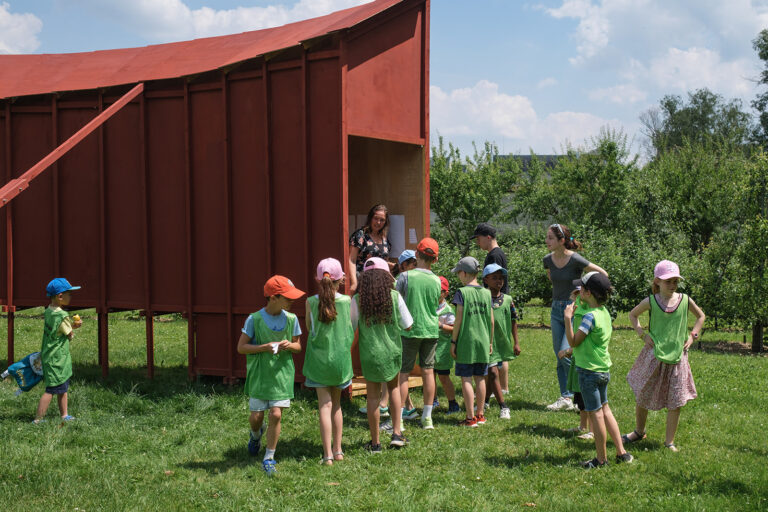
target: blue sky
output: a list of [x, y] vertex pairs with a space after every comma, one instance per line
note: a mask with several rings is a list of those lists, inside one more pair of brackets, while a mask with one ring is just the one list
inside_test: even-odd
[[[560, 153], [566, 142], [578, 146], [605, 126], [622, 130], [634, 141], [633, 149], [641, 150], [639, 114], [657, 104], [664, 94], [682, 94], [705, 86], [727, 98], [740, 98], [746, 109], [758, 90], [754, 81], [762, 67], [750, 43], [760, 30], [768, 27], [768, 0], [551, 0], [529, 1], [503, 0], [432, 0], [431, 69], [431, 123], [433, 144], [438, 133], [467, 153], [473, 142], [494, 141], [503, 153]], [[0, 53], [59, 53], [146, 45], [258, 29], [312, 17], [366, 2], [353, 0], [0, 0]]]

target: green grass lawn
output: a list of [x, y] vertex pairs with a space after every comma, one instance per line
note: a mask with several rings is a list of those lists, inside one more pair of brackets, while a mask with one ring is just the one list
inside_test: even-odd
[[[3, 435], [0, 493], [5, 510], [471, 510], [537, 509], [542, 510], [768, 510], [768, 385], [768, 358], [713, 350], [714, 345], [741, 340], [742, 332], [705, 332], [703, 350], [693, 350], [689, 357], [700, 397], [684, 408], [676, 441], [681, 451], [675, 455], [663, 448], [664, 412], [650, 413], [647, 440], [629, 447], [637, 462], [587, 472], [577, 462], [594, 457], [594, 445], [564, 431], [578, 422], [577, 414], [545, 412], [544, 407], [558, 396], [550, 332], [533, 324], [548, 323], [548, 309], [528, 307], [520, 334], [523, 354], [510, 365], [511, 421], [500, 420], [495, 402], [487, 414], [489, 423], [476, 429], [462, 429], [454, 425], [460, 416], [447, 416], [441, 389], [434, 431], [421, 431], [417, 422], [406, 422], [410, 446], [371, 457], [362, 448], [368, 437], [366, 418], [357, 412], [361, 398], [344, 403], [346, 460], [329, 468], [319, 465], [321, 452], [315, 394], [301, 390], [283, 418], [283, 432], [277, 449], [278, 475], [271, 480], [262, 473], [260, 460], [246, 454], [248, 405], [241, 386], [222, 386], [219, 379], [205, 378], [191, 384], [186, 377], [186, 321], [175, 317], [156, 323], [156, 379], [145, 379], [144, 323], [124, 313], [110, 315], [110, 378], [103, 382], [97, 362], [96, 321], [94, 313], [83, 313], [85, 325], [71, 345], [75, 365], [70, 398], [70, 413], [79, 419], [62, 427], [56, 420], [59, 411], [53, 403], [46, 424], [30, 424], [43, 385], [17, 398], [13, 380], [0, 383], [0, 431]], [[608, 397], [623, 433], [633, 429], [635, 400], [624, 378], [641, 346], [632, 330], [617, 328], [610, 348], [614, 363]], [[42, 321], [33, 309], [16, 318], [16, 357], [39, 349]], [[0, 348], [0, 366], [6, 367], [5, 341]], [[617, 318], [617, 327], [628, 326], [626, 315]], [[5, 319], [0, 319], [0, 332], [6, 332]], [[420, 390], [413, 397], [420, 404]]]

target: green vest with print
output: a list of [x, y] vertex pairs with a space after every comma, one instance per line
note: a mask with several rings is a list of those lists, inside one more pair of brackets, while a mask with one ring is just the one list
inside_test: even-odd
[[335, 304], [337, 315], [335, 320], [329, 323], [324, 323], [319, 320], [319, 297], [315, 295], [307, 299], [314, 324], [310, 326], [304, 360], [303, 373], [309, 379], [328, 387], [337, 386], [349, 381], [353, 376], [351, 349], [354, 338], [354, 331], [351, 323], [350, 312], [351, 297], [345, 295], [337, 296], [335, 300]]
[[472, 286], [465, 286], [460, 289], [464, 301], [462, 318], [457, 340], [456, 351], [457, 355], [456, 362], [462, 364], [489, 363], [490, 353], [490, 341], [492, 325], [491, 317], [492, 307], [492, 300], [490, 291], [486, 289]]

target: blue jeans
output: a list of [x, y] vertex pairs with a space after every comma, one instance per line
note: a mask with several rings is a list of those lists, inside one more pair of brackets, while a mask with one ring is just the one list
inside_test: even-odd
[[[564, 313], [564, 308], [573, 301], [553, 300], [551, 310], [551, 327], [553, 344], [553, 348], [556, 358], [559, 351], [570, 348], [565, 334]], [[568, 356], [561, 359], [557, 359], [557, 376], [561, 396], [566, 397], [572, 397], [572, 393], [567, 388], [567, 378], [571, 364], [571, 360]]]

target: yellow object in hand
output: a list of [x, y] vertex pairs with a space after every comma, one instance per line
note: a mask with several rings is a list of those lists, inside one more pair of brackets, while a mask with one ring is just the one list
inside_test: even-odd
[[72, 318], [75, 322], [81, 322], [81, 318], [78, 314], [74, 314]]

